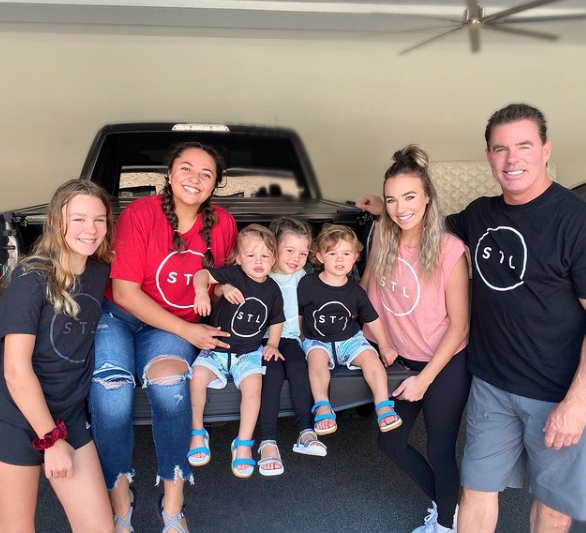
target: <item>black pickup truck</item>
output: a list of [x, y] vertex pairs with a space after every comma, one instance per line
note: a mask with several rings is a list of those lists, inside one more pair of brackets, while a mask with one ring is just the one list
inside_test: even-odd
[[[317, 180], [302, 141], [293, 130], [284, 128], [222, 124], [164, 123], [135, 123], [104, 126], [95, 136], [79, 177], [98, 183], [109, 192], [115, 217], [135, 198], [158, 193], [164, 185], [166, 169], [165, 158], [171, 146], [184, 141], [196, 141], [212, 145], [223, 153], [227, 166], [226, 186], [218, 190], [213, 201], [233, 214], [239, 227], [255, 222], [265, 224], [279, 216], [288, 215], [307, 220], [316, 231], [326, 222], [345, 224], [353, 227], [363, 242], [367, 242], [372, 219], [353, 206], [323, 199]], [[46, 206], [38, 205], [0, 214], [2, 237], [0, 249], [0, 264], [3, 270], [29, 250], [41, 230]], [[370, 404], [373, 399], [360, 371], [350, 371], [345, 368], [335, 368], [331, 385], [331, 401], [336, 411]], [[230, 382], [224, 390], [210, 390], [205, 415], [206, 422], [238, 420], [240, 395]], [[142, 389], [137, 388], [134, 415], [136, 424], [150, 423], [150, 410]], [[397, 364], [388, 369], [390, 391], [411, 373]], [[288, 416], [294, 414], [286, 382], [282, 392], [280, 416]], [[359, 262], [357, 271], [363, 267]]]

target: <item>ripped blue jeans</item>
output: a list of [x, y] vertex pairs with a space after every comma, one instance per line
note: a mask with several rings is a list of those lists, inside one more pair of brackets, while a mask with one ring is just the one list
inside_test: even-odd
[[[90, 389], [89, 404], [93, 436], [99, 455], [108, 490], [115, 488], [119, 476], [123, 475], [131, 479], [134, 473], [132, 466], [133, 434], [132, 419], [135, 375], [146, 390], [152, 413], [152, 429], [158, 464], [157, 481], [192, 480], [190, 469], [186, 456], [189, 445], [191, 425], [191, 412], [189, 386], [188, 380], [191, 376], [191, 367], [198, 350], [183, 339], [171, 333], [148, 326], [104, 298], [101, 317], [95, 337], [95, 368]], [[145, 376], [150, 364], [160, 358], [180, 359], [186, 363], [185, 372], [181, 375], [149, 380]]]

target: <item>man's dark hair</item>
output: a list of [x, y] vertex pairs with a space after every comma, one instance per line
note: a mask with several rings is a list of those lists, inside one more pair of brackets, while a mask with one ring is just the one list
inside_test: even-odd
[[530, 120], [534, 122], [538, 129], [540, 137], [543, 143], [547, 142], [547, 127], [546, 120], [542, 112], [538, 109], [527, 104], [519, 103], [513, 103], [495, 112], [490, 118], [487, 124], [485, 132], [485, 138], [488, 148], [490, 148], [489, 144], [493, 129], [498, 126], [524, 120]]

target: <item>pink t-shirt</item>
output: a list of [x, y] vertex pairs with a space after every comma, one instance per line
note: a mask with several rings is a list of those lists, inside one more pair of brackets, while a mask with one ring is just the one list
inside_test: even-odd
[[[194, 311], [194, 302], [193, 275], [202, 268], [203, 257], [207, 247], [203, 238], [199, 233], [202, 227], [202, 217], [198, 217], [192, 227], [182, 235], [186, 244], [186, 251], [180, 253], [172, 250], [173, 231], [161, 207], [161, 195], [134, 200], [123, 212], [117, 222], [114, 241], [115, 259], [112, 265], [111, 278], [130, 281], [140, 284], [142, 290], [162, 307], [177, 316], [189, 322], [199, 322], [199, 316]], [[210, 239], [215, 268], [223, 266], [229, 253], [233, 248], [237, 234], [237, 228], [233, 217], [226, 211], [214, 205], [214, 210], [219, 222], [211, 229]], [[111, 285], [108, 285], [105, 296], [113, 302]]]
[[[447, 233], [442, 236], [440, 258], [441, 267], [437, 275], [430, 279], [422, 278], [419, 268], [419, 250], [400, 246], [398, 262], [392, 277], [385, 276], [381, 281], [379, 290], [373, 275], [367, 290], [370, 299], [380, 316], [388, 340], [401, 356], [411, 360], [426, 362], [430, 360], [449, 326], [450, 320], [447, 312], [445, 292], [452, 272], [457, 262], [466, 250], [464, 244], [453, 235]], [[378, 248], [379, 232], [377, 225], [371, 254], [375, 254]], [[375, 340], [367, 325], [364, 325], [364, 333], [368, 339]], [[467, 343], [466, 339], [457, 351], [463, 349]]]

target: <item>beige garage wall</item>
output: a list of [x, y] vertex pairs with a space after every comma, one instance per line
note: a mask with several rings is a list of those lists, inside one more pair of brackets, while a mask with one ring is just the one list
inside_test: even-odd
[[541, 107], [548, 117], [560, 182], [569, 185], [586, 180], [584, 153], [586, 149], [586, 68], [586, 47], [536, 42], [528, 39], [503, 42], [497, 36], [485, 35], [483, 52], [475, 56], [468, 52], [465, 36], [449, 38], [411, 55], [397, 56], [397, 51], [409, 44], [371, 39], [323, 40], [234, 39], [179, 36], [109, 35], [69, 27], [60, 32], [38, 26], [26, 29], [0, 25], [0, 185], [0, 209], [15, 208], [46, 201], [57, 184], [78, 174], [95, 132], [105, 123], [132, 121], [223, 121], [282, 125], [297, 129], [306, 143], [325, 195], [338, 200], [355, 199], [365, 192], [377, 192], [393, 151], [412, 141], [424, 145], [434, 160], [470, 160], [483, 158], [483, 130], [490, 112], [512, 101], [526, 101]]

